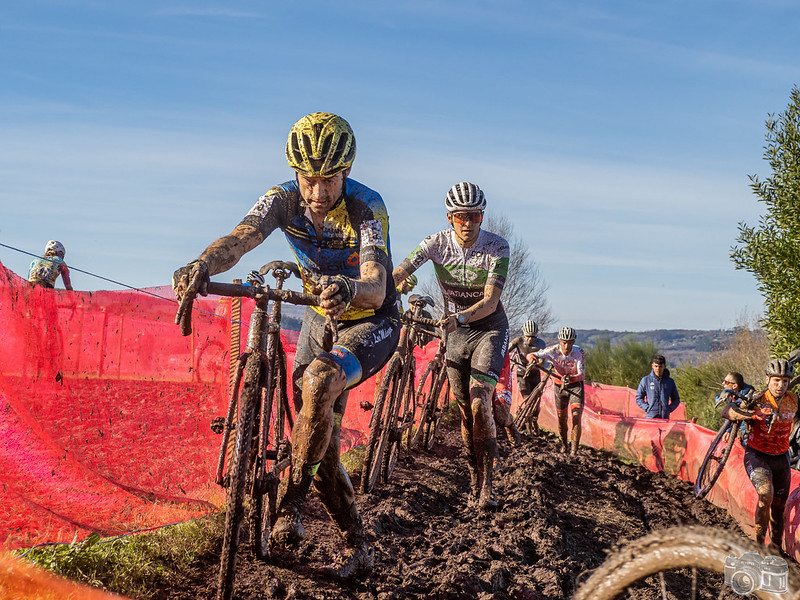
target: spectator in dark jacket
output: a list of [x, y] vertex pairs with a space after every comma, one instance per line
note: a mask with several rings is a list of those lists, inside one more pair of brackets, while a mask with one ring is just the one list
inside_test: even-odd
[[636, 395], [636, 404], [645, 411], [646, 418], [654, 418], [669, 419], [669, 415], [679, 406], [680, 400], [675, 382], [669, 375], [669, 371], [666, 367], [666, 361], [664, 355], [655, 355], [652, 362], [652, 372], [640, 380]]

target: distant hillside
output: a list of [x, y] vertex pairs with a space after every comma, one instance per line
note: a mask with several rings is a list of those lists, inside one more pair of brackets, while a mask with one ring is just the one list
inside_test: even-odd
[[[676, 366], [686, 363], [699, 362], [705, 360], [709, 352], [722, 349], [726, 343], [734, 334], [733, 330], [691, 330], [683, 329], [657, 330], [634, 332], [623, 332], [591, 329], [593, 330], [577, 330], [577, 343], [585, 349], [591, 349], [601, 338], [608, 338], [613, 346], [625, 339], [632, 339], [639, 342], [651, 340], [666, 357], [669, 365]], [[556, 343], [557, 337], [557, 332], [540, 334], [547, 343]]]
[[[688, 363], [704, 361], [709, 352], [722, 349], [726, 343], [734, 334], [733, 330], [705, 330], [671, 329], [631, 332], [590, 329], [591, 330], [577, 330], [578, 344], [585, 349], [591, 349], [600, 339], [608, 337], [613, 346], [628, 338], [641, 342], [651, 340], [665, 356], [670, 366], [677, 366]], [[301, 325], [304, 308], [283, 304], [283, 328], [298, 331]], [[539, 335], [549, 344], [555, 344], [557, 340], [557, 332], [544, 332]]]

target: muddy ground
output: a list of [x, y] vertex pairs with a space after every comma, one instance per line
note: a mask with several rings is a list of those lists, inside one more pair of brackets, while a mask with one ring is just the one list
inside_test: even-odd
[[[467, 508], [468, 474], [456, 423], [448, 424], [433, 452], [402, 455], [391, 484], [381, 486], [371, 495], [356, 498], [374, 540], [377, 558], [373, 573], [362, 581], [341, 585], [322, 578], [317, 571], [340, 549], [340, 542], [321, 504], [313, 497], [305, 509], [306, 541], [294, 557], [285, 557], [276, 564], [261, 563], [245, 552], [237, 564], [236, 597], [242, 600], [295, 598], [391, 600], [404, 598], [554, 600], [570, 598], [587, 571], [599, 566], [608, 550], [624, 539], [634, 539], [652, 530], [683, 523], [710, 525], [739, 532], [738, 525], [726, 512], [705, 501], [695, 501], [691, 485], [676, 478], [621, 463], [610, 454], [584, 447], [575, 458], [562, 454], [553, 434], [525, 438], [521, 447], [511, 449], [504, 443], [501, 448], [503, 466], [496, 478], [501, 505], [496, 513], [476, 514]], [[214, 598], [219, 557], [208, 555], [170, 589], [159, 590], [159, 600], [204, 600]]]

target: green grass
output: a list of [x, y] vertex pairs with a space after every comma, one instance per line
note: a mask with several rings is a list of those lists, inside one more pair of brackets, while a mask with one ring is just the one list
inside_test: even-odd
[[94, 533], [81, 542], [36, 547], [25, 553], [25, 558], [46, 569], [74, 581], [141, 600], [153, 598], [156, 590], [185, 576], [199, 556], [211, 550], [222, 529], [224, 512], [204, 518], [169, 526], [151, 532], [104, 539]]

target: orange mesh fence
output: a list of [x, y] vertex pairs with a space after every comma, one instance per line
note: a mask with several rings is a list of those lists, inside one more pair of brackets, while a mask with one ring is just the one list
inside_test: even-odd
[[[582, 420], [581, 444], [612, 452], [621, 459], [639, 464], [654, 472], [663, 472], [693, 483], [716, 432], [680, 418], [666, 419], [646, 419], [643, 412], [635, 403], [635, 390], [586, 382], [585, 391], [586, 402]], [[757, 503], [757, 495], [744, 469], [742, 445], [736, 442], [722, 474], [706, 498], [729, 512], [749, 535], [753, 535], [754, 510]], [[784, 547], [792, 557], [800, 556], [797, 534], [800, 527], [800, 472], [793, 470], [790, 496], [786, 508], [786, 521], [784, 533]], [[559, 431], [552, 383], [548, 382], [542, 397], [539, 424], [547, 430]], [[516, 385], [513, 391], [512, 414], [523, 400]], [[672, 415], [684, 415], [686, 407], [682, 404]]]
[[[0, 498], [0, 549], [16, 549], [41, 543], [79, 540], [92, 532], [113, 535], [191, 518], [218, 509], [224, 498], [221, 489], [212, 483], [220, 439], [208, 427], [213, 418], [227, 413], [230, 361], [231, 299], [206, 298], [197, 300], [192, 335], [183, 338], [173, 320], [177, 306], [169, 286], [137, 292], [70, 292], [33, 287], [0, 265], [0, 451], [2, 494]], [[342, 450], [346, 450], [363, 441], [370, 414], [360, 408], [360, 400], [374, 397], [375, 378], [352, 391], [343, 423]], [[297, 333], [283, 332], [291, 372]], [[244, 301], [241, 320], [248, 324], [253, 302]]]

